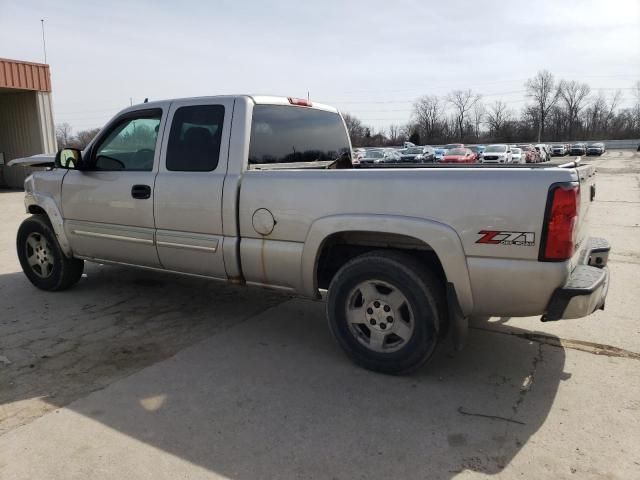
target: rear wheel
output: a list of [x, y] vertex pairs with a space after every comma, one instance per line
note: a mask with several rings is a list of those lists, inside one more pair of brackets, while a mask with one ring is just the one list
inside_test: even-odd
[[355, 363], [368, 369], [389, 374], [402, 374], [415, 370], [427, 362], [432, 355], [439, 340], [438, 332], [446, 320], [445, 292], [441, 281], [421, 266], [415, 258], [399, 252], [379, 251], [362, 255], [352, 260], [342, 267], [332, 280], [328, 291], [327, 312], [330, 329], [340, 345]]
[[84, 264], [82, 260], [66, 257], [59, 246], [54, 232], [48, 220], [43, 215], [35, 215], [23, 221], [18, 231], [16, 243], [18, 257], [25, 274], [32, 284], [41, 289], [51, 291], [64, 290], [74, 285], [82, 276]]

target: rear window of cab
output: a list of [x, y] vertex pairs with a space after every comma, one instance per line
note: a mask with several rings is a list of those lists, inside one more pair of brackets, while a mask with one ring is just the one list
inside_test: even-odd
[[271, 164], [301, 164], [331, 163], [345, 153], [350, 153], [350, 144], [343, 121], [339, 114], [322, 110], [298, 106], [274, 105], [256, 105], [253, 110], [249, 155], [250, 168], [262, 165], [267, 166]]

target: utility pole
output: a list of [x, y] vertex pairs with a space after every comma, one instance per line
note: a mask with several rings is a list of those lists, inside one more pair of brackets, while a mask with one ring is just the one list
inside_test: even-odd
[[44, 20], [45, 19], [41, 19], [42, 39], [43, 43], [44, 61], [45, 65], [47, 62], [46, 43], [45, 39]]

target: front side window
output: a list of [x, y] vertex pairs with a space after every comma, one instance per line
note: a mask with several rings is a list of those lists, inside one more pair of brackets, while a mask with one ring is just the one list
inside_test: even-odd
[[167, 148], [166, 163], [167, 169], [171, 171], [213, 171], [218, 165], [225, 109], [220, 105], [198, 105], [178, 108], [174, 114]]
[[140, 114], [140, 116], [129, 116], [118, 123], [98, 145], [93, 156], [95, 170], [108, 170], [151, 171], [153, 167], [158, 131], [162, 114], [161, 110], [152, 110]]
[[249, 165], [306, 163], [314, 166], [318, 162], [332, 162], [344, 154], [350, 152], [349, 140], [342, 118], [336, 113], [303, 107], [278, 105], [256, 105], [253, 110], [252, 127], [249, 154]]

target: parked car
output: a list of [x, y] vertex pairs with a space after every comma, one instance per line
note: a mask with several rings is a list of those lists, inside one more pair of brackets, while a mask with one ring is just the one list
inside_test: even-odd
[[[259, 285], [318, 299], [326, 292], [328, 327], [343, 350], [359, 365], [379, 372], [400, 374], [420, 368], [432, 355], [448, 329], [460, 349], [472, 315], [511, 317], [542, 315], [544, 321], [583, 317], [604, 306], [609, 280], [607, 265], [609, 246], [606, 240], [587, 237], [589, 204], [593, 199], [595, 169], [591, 164], [505, 169], [499, 177], [489, 169], [455, 165], [408, 170], [391, 168], [368, 172], [352, 168], [350, 139], [338, 110], [303, 99], [241, 95], [156, 101], [126, 108], [107, 123], [84, 151], [68, 148], [59, 151], [49, 170], [36, 171], [25, 180], [25, 208], [30, 215], [18, 228], [16, 242], [18, 259], [28, 280], [43, 291], [66, 290], [78, 282], [99, 283], [101, 275], [83, 277], [84, 261], [130, 266], [215, 279], [238, 285]], [[80, 298], [86, 289], [75, 292]]]
[[481, 163], [489, 163], [504, 164], [512, 162], [512, 154], [511, 147], [506, 144], [494, 144], [487, 146], [480, 160]]
[[447, 149], [445, 154], [441, 163], [476, 163], [475, 155], [470, 149], [466, 148], [455, 148], [451, 149]]
[[364, 165], [369, 165], [377, 163], [382, 163], [385, 157], [384, 149], [381, 148], [377, 149], [364, 149], [364, 152], [359, 154], [354, 163], [352, 160], [352, 164], [355, 166]]
[[586, 155], [597, 155], [599, 156], [603, 154], [606, 150], [604, 143], [595, 143], [590, 145], [589, 145], [586, 151]]
[[522, 150], [524, 152], [525, 156], [526, 163], [537, 163], [541, 160], [538, 152], [532, 145], [528, 144], [521, 144], [517, 146], [519, 146]]
[[486, 147], [477, 145], [473, 145], [466, 147], [468, 148], [474, 153], [476, 162], [479, 161], [483, 152]]
[[517, 164], [522, 164], [526, 163], [526, 156], [522, 149], [518, 147], [513, 147], [511, 148], [512, 156], [512, 163]]
[[434, 147], [434, 152], [435, 162], [441, 162], [446, 152], [446, 150], [444, 148], [440, 147], [436, 147], [435, 149]]
[[352, 159], [352, 163], [355, 167], [356, 166], [360, 165], [361, 160], [366, 156], [366, 149], [362, 148], [354, 148], [353, 150]]
[[570, 151], [570, 155], [586, 155], [586, 145], [583, 143], [572, 144]]
[[534, 146], [536, 147], [535, 148], [538, 152], [539, 153], [540, 161], [545, 162], [550, 161], [551, 157], [551, 154], [548, 145], [544, 144], [538, 144]]
[[552, 156], [564, 156], [569, 153], [568, 152], [565, 145], [561, 144], [556, 144], [552, 146], [552, 148], [551, 152]]
[[433, 148], [429, 146], [420, 146], [416, 147], [409, 147], [405, 149], [400, 151], [401, 157], [400, 161], [410, 163], [433, 163], [435, 159], [435, 153]]
[[385, 148], [384, 151], [384, 159], [382, 163], [400, 163], [402, 158], [401, 152], [399, 149], [391, 148]]

